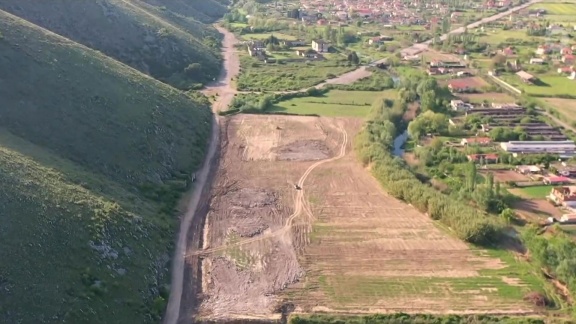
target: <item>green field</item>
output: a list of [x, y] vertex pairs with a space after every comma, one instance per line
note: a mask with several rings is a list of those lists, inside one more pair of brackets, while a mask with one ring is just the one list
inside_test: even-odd
[[549, 195], [551, 190], [554, 186], [544, 185], [542, 186], [535, 186], [520, 188], [517, 190], [527, 197], [532, 198], [544, 198], [548, 195]]
[[261, 40], [268, 39], [272, 35], [282, 40], [296, 40], [295, 36], [285, 34], [277, 32], [272, 32], [268, 33], [255, 33], [245, 34], [241, 35], [241, 38], [249, 40]]
[[281, 62], [268, 64], [251, 57], [245, 56], [241, 56], [241, 72], [236, 82], [238, 90], [245, 91], [271, 91], [300, 90], [308, 88], [318, 84], [324, 81], [328, 78], [334, 77], [355, 69], [355, 66], [350, 66], [340, 57], [321, 61], [307, 62]]
[[518, 88], [525, 91], [528, 95], [543, 96], [547, 96], [551, 97], [561, 95], [575, 95], [576, 84], [576, 80], [569, 80], [566, 76], [558, 75], [536, 75], [539, 81], [535, 84], [527, 84], [521, 81], [520, 78], [515, 75], [507, 75], [500, 77], [505, 81]]
[[396, 90], [388, 90], [381, 92], [357, 91], [350, 91], [332, 90], [325, 95], [318, 97], [311, 97], [295, 98], [281, 102], [269, 110], [271, 112], [282, 112], [294, 114], [313, 114], [333, 117], [337, 116], [352, 117], [366, 117], [370, 111], [372, 103], [380, 98], [385, 99], [396, 99]]
[[[538, 3], [533, 5], [528, 8], [531, 9], [545, 9], [549, 15], [563, 15], [572, 16], [576, 15], [576, 2], [563, 2], [561, 3]], [[548, 19], [548, 15], [545, 15], [545, 18]]]
[[527, 36], [526, 30], [504, 30], [498, 29], [494, 30], [490, 28], [486, 28], [485, 35], [480, 37], [479, 41], [491, 44], [497, 44], [506, 42], [511, 39], [524, 41], [533, 40], [538, 41], [536, 40], [545, 39], [542, 37]]
[[567, 119], [574, 124], [576, 121], [576, 99], [551, 98], [543, 98], [543, 100], [554, 108]]

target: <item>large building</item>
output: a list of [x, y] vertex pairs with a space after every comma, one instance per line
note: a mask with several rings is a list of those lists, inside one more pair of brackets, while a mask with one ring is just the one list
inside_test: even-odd
[[576, 146], [574, 141], [567, 140], [565, 141], [513, 141], [505, 142], [501, 143], [502, 149], [506, 151], [511, 153], [524, 154], [539, 154], [545, 153], [558, 154], [562, 157], [569, 157], [574, 156], [576, 150]]

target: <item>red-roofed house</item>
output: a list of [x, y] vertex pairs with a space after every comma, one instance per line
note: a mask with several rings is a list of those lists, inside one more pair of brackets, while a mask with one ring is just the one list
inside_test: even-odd
[[573, 64], [575, 61], [575, 59], [574, 55], [564, 55], [562, 58], [562, 62], [566, 64]]
[[557, 185], [561, 184], [570, 183], [570, 178], [569, 178], [562, 176], [551, 176], [553, 177], [548, 177], [543, 179], [544, 184], [551, 185]]
[[536, 53], [538, 55], [542, 55], [551, 53], [551, 49], [550, 46], [546, 45], [541, 45], [537, 48]]
[[474, 87], [473, 88], [469, 82], [458, 80], [454, 80], [449, 83], [448, 87], [450, 91], [454, 93], [471, 92], [475, 92], [476, 89]]
[[574, 71], [574, 67], [566, 66], [568, 67], [562, 67], [558, 68], [557, 72], [560, 74], [570, 74]]
[[472, 162], [479, 162], [483, 160], [485, 164], [493, 163], [497, 163], [498, 159], [498, 155], [496, 154], [472, 154], [467, 156], [468, 160]]
[[492, 143], [492, 140], [488, 137], [474, 137], [470, 138], [465, 138], [461, 140], [461, 145], [488, 145]]
[[571, 48], [570, 47], [566, 47], [561, 50], [561, 55], [572, 55], [573, 53]]

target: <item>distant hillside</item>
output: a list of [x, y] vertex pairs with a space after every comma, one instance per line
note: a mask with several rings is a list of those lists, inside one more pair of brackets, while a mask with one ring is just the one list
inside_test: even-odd
[[182, 89], [198, 88], [218, 75], [220, 69], [219, 56], [219, 35], [213, 27], [207, 24], [222, 16], [226, 8], [219, 3], [212, 0], [102, 0], [80, 1], [56, 0], [1, 0], [0, 9], [4, 10], [65, 37], [99, 51], [158, 79]]
[[99, 53], [42, 29], [0, 10], [0, 144], [0, 298], [0, 323], [157, 323], [165, 304], [169, 259], [177, 221], [170, 210], [178, 191], [185, 188], [190, 175], [202, 162], [210, 129], [211, 112], [206, 99], [195, 99]]

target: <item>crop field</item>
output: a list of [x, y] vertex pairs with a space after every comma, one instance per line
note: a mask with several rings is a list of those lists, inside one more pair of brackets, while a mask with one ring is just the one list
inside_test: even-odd
[[311, 97], [295, 98], [279, 103], [269, 110], [294, 114], [313, 114], [321, 116], [366, 117], [370, 111], [372, 103], [379, 99], [395, 99], [397, 92], [394, 90], [388, 90], [379, 92], [363, 91], [350, 91], [332, 90], [321, 97]]
[[303, 312], [384, 312], [388, 311], [427, 312], [433, 313], [474, 311], [507, 312], [531, 312], [530, 307], [521, 301], [526, 292], [537, 289], [538, 281], [506, 252], [475, 250], [440, 229], [427, 217], [410, 206], [387, 195], [373, 177], [357, 163], [354, 154], [350, 153], [340, 160], [320, 166], [309, 176], [310, 184], [305, 189], [313, 221], [312, 231], [301, 258], [301, 263], [307, 274], [304, 280], [287, 292], [286, 296]]
[[547, 12], [546, 18], [548, 18], [548, 15], [561, 15], [572, 16], [576, 15], [576, 3], [574, 2], [568, 3], [570, 2], [563, 2], [561, 3], [538, 3], [533, 5], [528, 8], [531, 9], [545, 9]]
[[[296, 312], [349, 312], [369, 313], [395, 311], [443, 313], [454, 312], [528, 313], [534, 310], [521, 299], [527, 292], [537, 290], [541, 283], [507, 252], [475, 250], [437, 226], [427, 217], [408, 205], [388, 196], [373, 177], [357, 161], [350, 142], [363, 123], [360, 119], [274, 116], [238, 115], [227, 119], [223, 132], [224, 150], [207, 218], [204, 249], [189, 252], [189, 258], [202, 257], [203, 288], [200, 315], [204, 318], [278, 318], [277, 310], [282, 302], [294, 303]], [[301, 190], [294, 189], [295, 182], [301, 186]]]
[[551, 105], [561, 114], [571, 122], [576, 122], [576, 99], [549, 98], [542, 99], [547, 103]]

